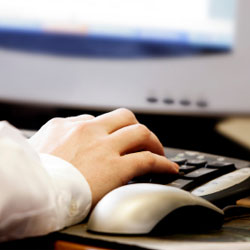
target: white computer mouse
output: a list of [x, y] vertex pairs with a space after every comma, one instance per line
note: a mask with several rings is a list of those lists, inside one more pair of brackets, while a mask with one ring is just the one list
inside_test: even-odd
[[223, 211], [209, 202], [186, 191], [176, 188], [168, 186], [156, 184], [131, 184], [116, 189], [109, 193], [102, 199], [99, 202], [91, 213], [88, 223], [88, 230], [95, 233], [114, 234], [139, 235], [148, 234], [167, 234], [175, 232], [202, 231], [209, 229], [215, 229], [220, 228], [223, 223], [224, 214]]

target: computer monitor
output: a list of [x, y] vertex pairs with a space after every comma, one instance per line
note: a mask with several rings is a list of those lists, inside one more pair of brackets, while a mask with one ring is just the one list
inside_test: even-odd
[[91, 0], [0, 0], [0, 101], [45, 105], [67, 108], [106, 110], [122, 107], [126, 107], [136, 112], [156, 114], [227, 115], [238, 114], [250, 114], [250, 82], [249, 63], [250, 57], [249, 0]]

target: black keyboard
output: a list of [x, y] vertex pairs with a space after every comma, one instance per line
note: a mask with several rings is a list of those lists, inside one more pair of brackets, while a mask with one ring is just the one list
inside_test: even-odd
[[236, 159], [198, 152], [193, 152], [184, 150], [169, 148], [165, 148], [165, 155], [171, 160], [177, 163], [180, 167], [179, 174], [175, 175], [156, 174], [152, 174], [141, 176], [132, 180], [130, 183], [154, 183], [171, 186], [185, 190], [202, 197], [216, 205], [223, 208], [229, 205], [233, 205], [239, 199], [246, 197], [250, 195], [250, 162]]

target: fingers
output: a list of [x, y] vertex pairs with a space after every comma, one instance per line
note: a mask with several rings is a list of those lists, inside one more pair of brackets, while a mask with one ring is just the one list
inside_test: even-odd
[[104, 131], [108, 134], [110, 134], [122, 128], [133, 124], [137, 124], [138, 122], [134, 114], [130, 110], [123, 108], [121, 108], [108, 113], [106, 113], [95, 118], [94, 116], [90, 115], [81, 115], [73, 117], [70, 117], [66, 118], [66, 121], [77, 122], [81, 122], [93, 120], [93, 126], [94, 124], [100, 127], [102, 127]]
[[178, 173], [179, 169], [179, 166], [175, 163], [172, 162], [165, 157], [163, 156], [158, 155], [148, 151], [142, 151], [144, 152], [140, 152], [129, 154], [122, 156], [122, 160], [125, 165], [124, 171], [127, 171], [126, 175], [129, 179], [123, 181], [127, 181], [137, 176], [142, 175], [153, 172], [156, 173], [169, 173], [174, 174]]
[[130, 125], [138, 123], [138, 122], [135, 116], [131, 111], [127, 110], [128, 109], [121, 108], [105, 114], [101, 115], [96, 118], [95, 117], [95, 122], [104, 127], [107, 133], [109, 134], [122, 128]]
[[131, 125], [118, 130], [109, 136], [110, 140], [113, 147], [118, 150], [121, 155], [128, 153], [144, 150], [153, 152], [153, 153], [161, 155], [164, 155], [164, 150], [162, 145], [158, 138], [147, 128], [143, 125], [139, 124], [134, 124], [136, 125]]

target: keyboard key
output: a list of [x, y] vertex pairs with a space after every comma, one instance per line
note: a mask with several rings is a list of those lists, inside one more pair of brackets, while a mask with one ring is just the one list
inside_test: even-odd
[[180, 166], [185, 164], [187, 160], [186, 158], [182, 157], [175, 157], [168, 159], [173, 162], [174, 162]]
[[205, 167], [205, 166], [207, 163], [207, 161], [203, 159], [191, 159], [187, 161], [186, 164], [187, 165], [188, 165], [199, 167]]
[[160, 184], [166, 184], [172, 182], [177, 179], [178, 179], [180, 175], [178, 174], [151, 174], [150, 177], [150, 181], [151, 183]]
[[215, 169], [205, 168], [201, 168], [199, 169], [198, 169], [189, 173], [184, 176], [185, 178], [192, 179], [197, 178], [201, 178], [205, 176], [212, 175], [210, 174], [215, 172], [215, 173], [219, 170]]
[[185, 154], [192, 157], [196, 156], [200, 153], [193, 151], [185, 151]]
[[196, 158], [200, 160], [204, 160], [205, 158], [205, 156], [203, 155], [198, 155]]
[[168, 184], [168, 186], [170, 186], [178, 188], [189, 191], [190, 190], [192, 189], [192, 186], [194, 186], [193, 183], [194, 181], [192, 180], [182, 179], [178, 179]]
[[197, 169], [197, 168], [198, 167], [194, 166], [183, 165], [179, 167], [179, 174], [181, 175], [186, 174], [193, 171]]
[[213, 161], [215, 162], [208, 163], [206, 166], [206, 168], [227, 168], [231, 170], [229, 171], [233, 171], [237, 169], [236, 168], [234, 164], [229, 162]]

